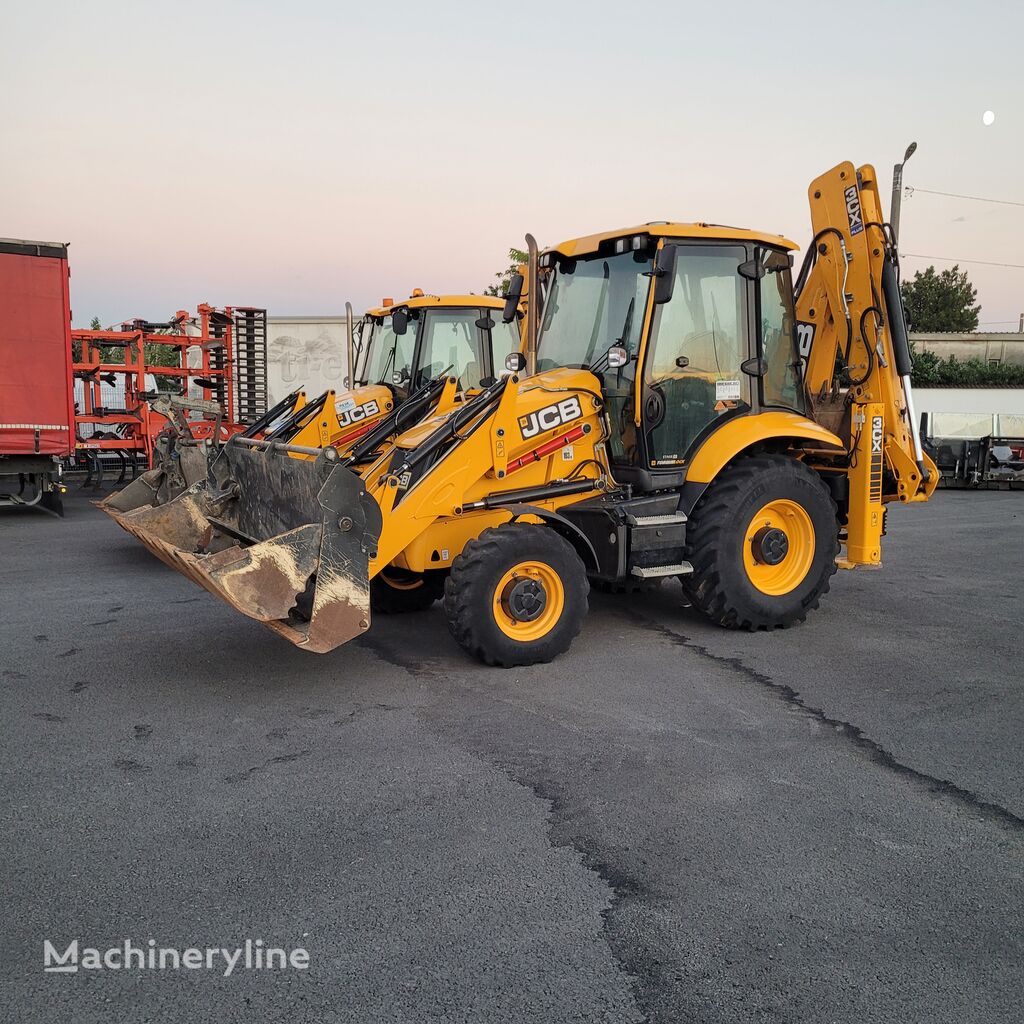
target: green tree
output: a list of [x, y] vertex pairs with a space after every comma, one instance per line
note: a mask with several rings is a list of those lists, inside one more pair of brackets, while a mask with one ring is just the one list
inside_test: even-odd
[[935, 266], [916, 272], [913, 279], [902, 284], [902, 297], [911, 329], [916, 332], [969, 332], [977, 329], [981, 305], [976, 303], [977, 291], [970, 281], [966, 272], [955, 266], [937, 273]]
[[1001, 363], [992, 366], [976, 356], [962, 362], [952, 355], [944, 359], [932, 352], [912, 345], [912, 384], [918, 387], [967, 387], [971, 386], [1002, 387], [1024, 387], [1024, 366]]
[[503, 271], [499, 272], [494, 275], [498, 280], [498, 284], [487, 285], [483, 293], [490, 296], [500, 296], [504, 294], [513, 275], [519, 272], [519, 267], [527, 262], [529, 253], [511, 247], [508, 252], [508, 257], [511, 265]]
[[[75, 362], [80, 362], [82, 358], [82, 343], [77, 340], [72, 340], [72, 360]], [[89, 325], [89, 330], [102, 330], [102, 326], [98, 316], [93, 316]]]

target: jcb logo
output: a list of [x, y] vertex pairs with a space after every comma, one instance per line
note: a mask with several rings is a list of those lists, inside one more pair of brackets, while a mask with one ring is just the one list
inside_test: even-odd
[[582, 417], [583, 413], [578, 396], [573, 396], [519, 418], [519, 424], [523, 439], [529, 439], [537, 435]]
[[798, 323], [796, 327], [797, 334], [798, 350], [800, 358], [806, 360], [812, 347], [815, 331], [815, 325], [811, 323]]
[[872, 429], [871, 433], [872, 449], [872, 454], [881, 454], [883, 450], [883, 418], [879, 416], [872, 417]]
[[350, 408], [343, 411], [339, 410], [337, 414], [340, 426], [344, 426], [367, 419], [379, 413], [379, 406], [377, 400], [371, 400], [363, 405]]
[[859, 192], [856, 185], [852, 185], [845, 190], [844, 194], [849, 223], [850, 235], [855, 235], [863, 231], [864, 226]]

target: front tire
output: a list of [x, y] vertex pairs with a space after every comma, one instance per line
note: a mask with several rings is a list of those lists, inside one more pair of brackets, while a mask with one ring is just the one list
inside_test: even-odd
[[547, 526], [512, 523], [484, 530], [478, 538], [469, 542], [455, 560], [445, 585], [444, 608], [450, 632], [463, 649], [488, 665], [509, 667], [549, 662], [567, 650], [580, 630], [588, 608], [589, 587], [583, 562], [571, 544]]
[[727, 628], [751, 630], [785, 628], [803, 621], [829, 588], [839, 550], [837, 509], [830, 493], [818, 475], [795, 458], [781, 455], [746, 456], [727, 467], [706, 491], [691, 514], [687, 528], [687, 552], [694, 571], [680, 578], [691, 603], [713, 621]]

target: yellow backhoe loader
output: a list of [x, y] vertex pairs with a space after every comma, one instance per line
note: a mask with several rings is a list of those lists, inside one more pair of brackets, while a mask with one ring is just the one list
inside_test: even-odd
[[395, 433], [395, 427], [414, 422], [438, 401], [447, 382], [450, 394], [471, 394], [504, 372], [505, 356], [521, 347], [518, 315], [507, 323], [501, 317], [506, 301], [495, 297], [475, 295], [427, 295], [417, 288], [407, 300], [367, 311], [350, 353], [350, 365], [357, 367], [348, 392], [327, 391], [269, 433], [268, 439], [297, 446], [333, 447], [345, 455], [396, 409], [395, 423], [387, 434]]
[[[263, 439], [300, 447], [333, 447], [345, 455], [371, 432], [376, 443], [373, 447], [361, 446], [362, 459], [405, 424], [414, 423], [433, 405], [451, 405], [462, 392], [480, 388], [480, 382], [503, 371], [506, 355], [521, 346], [518, 320], [506, 323], [497, 315], [506, 303], [492, 296], [432, 296], [416, 288], [408, 300], [368, 310], [355, 331], [351, 305], [346, 302], [349, 367], [355, 367], [342, 392], [329, 390], [309, 401], [304, 390], [295, 391], [242, 433], [241, 441]], [[158, 442], [154, 468], [97, 504], [112, 517], [138, 508], [163, 504], [208, 474], [208, 457], [218, 452], [192, 436], [186, 414], [192, 410], [213, 414], [220, 409], [214, 404], [162, 396], [154, 401], [154, 408], [168, 417], [168, 426]]]
[[[776, 235], [709, 224], [655, 223], [573, 239], [539, 254], [530, 237], [529, 294], [546, 296], [528, 311], [526, 353], [509, 353], [508, 370], [461, 404], [430, 413], [360, 467], [327, 446], [305, 461], [247, 443], [227, 444], [208, 477], [163, 508], [137, 510], [118, 520], [159, 556], [215, 594], [306, 650], [325, 652], [369, 629], [371, 579], [395, 572], [411, 587], [444, 577], [444, 613], [456, 642], [486, 663], [507, 666], [546, 662], [568, 648], [586, 613], [589, 582], [678, 577], [694, 607], [729, 628], [770, 629], [800, 623], [818, 604], [837, 568], [880, 564], [886, 503], [927, 501], [938, 477], [917, 436], [909, 382], [910, 354], [898, 284], [898, 259], [893, 235], [883, 221], [874, 168], [843, 163], [814, 180], [809, 191], [813, 241], [794, 288], [791, 277], [793, 243]], [[522, 282], [514, 280], [503, 319], [512, 319]]]

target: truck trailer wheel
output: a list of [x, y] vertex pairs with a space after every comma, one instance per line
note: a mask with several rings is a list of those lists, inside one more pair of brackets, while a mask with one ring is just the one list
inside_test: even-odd
[[802, 622], [828, 590], [839, 548], [837, 510], [829, 491], [817, 475], [796, 458], [780, 455], [747, 456], [727, 467], [705, 492], [691, 514], [687, 528], [687, 552], [694, 571], [680, 578], [685, 592], [692, 604], [720, 626], [748, 630], [783, 628]]
[[571, 544], [547, 526], [512, 523], [484, 530], [478, 538], [469, 542], [455, 560], [445, 585], [444, 608], [451, 634], [465, 651], [487, 664], [506, 667], [549, 662], [568, 649], [580, 629], [588, 608], [589, 587], [584, 565]]
[[444, 572], [417, 573], [389, 566], [371, 580], [370, 588], [371, 606], [372, 611], [383, 614], [398, 614], [425, 610], [442, 597], [444, 590]]

